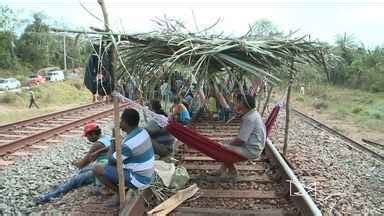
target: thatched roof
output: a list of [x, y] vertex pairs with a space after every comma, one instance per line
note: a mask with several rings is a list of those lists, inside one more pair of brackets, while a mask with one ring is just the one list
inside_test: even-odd
[[225, 37], [221, 35], [208, 35], [207, 32], [193, 33], [180, 31], [178, 28], [170, 28], [168, 24], [166, 31], [165, 29], [144, 34], [128, 35], [121, 35], [118, 40], [113, 39], [113, 43], [117, 48], [118, 57], [120, 65], [119, 70], [121, 79], [133, 79], [137, 86], [142, 91], [158, 81], [163, 74], [172, 71], [172, 68], [182, 65], [188, 68], [188, 77], [198, 82], [205, 81], [214, 81], [220, 79], [224, 76], [239, 82], [245, 79], [265, 79], [272, 84], [277, 84], [280, 80], [277, 74], [288, 72], [292, 69], [291, 64], [295, 62], [303, 63], [316, 61], [320, 46], [317, 42], [309, 41], [306, 36], [300, 37], [285, 36], [278, 38], [259, 38], [256, 36], [247, 34], [245, 37]]

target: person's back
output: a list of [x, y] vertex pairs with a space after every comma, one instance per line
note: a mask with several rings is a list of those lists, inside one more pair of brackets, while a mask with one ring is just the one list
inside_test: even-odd
[[252, 109], [242, 117], [242, 120], [240, 125], [239, 138], [245, 141], [244, 143], [246, 148], [249, 152], [250, 153], [250, 157], [255, 158], [257, 158], [263, 150], [265, 146], [266, 134], [266, 130], [260, 114], [254, 109]]
[[139, 128], [135, 128], [129, 133], [125, 136], [122, 142], [122, 153], [123, 165], [124, 169], [130, 170], [132, 171], [131, 182], [135, 187], [140, 188], [144, 187], [150, 184], [154, 170], [154, 153], [150, 137], [146, 130]]

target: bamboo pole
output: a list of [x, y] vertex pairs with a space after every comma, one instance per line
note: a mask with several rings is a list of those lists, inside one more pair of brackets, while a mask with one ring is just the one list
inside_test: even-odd
[[[119, 124], [119, 101], [117, 97], [113, 97], [114, 123], [115, 148], [116, 154], [117, 168], [119, 184], [118, 183], [119, 189], [119, 194], [120, 208], [122, 208], [124, 204], [125, 198], [125, 184], [123, 172], [123, 169], [121, 153], [121, 140]], [[104, 0], [98, 0], [98, 2], [102, 10], [103, 15], [104, 19], [105, 29], [108, 33], [110, 30], [109, 25], [109, 21], [107, 11], [105, 5]], [[116, 63], [116, 54], [114, 46], [112, 46], [111, 55], [112, 68], [111, 72], [114, 82], [113, 88], [115, 91], [116, 87], [116, 82], [117, 84], [116, 76], [114, 76], [114, 67]]]
[[293, 71], [294, 61], [292, 60], [291, 66], [290, 77], [288, 85], [288, 88], [286, 102], [286, 116], [284, 140], [283, 155], [285, 156], [287, 152], [288, 138], [289, 129], [290, 113], [290, 101], [291, 89], [293, 78]]
[[263, 109], [261, 115], [263, 118], [266, 109], [268, 105], [270, 99], [271, 93], [273, 89], [273, 88], [272, 84], [268, 91], [267, 96], [267, 97], [263, 106]]

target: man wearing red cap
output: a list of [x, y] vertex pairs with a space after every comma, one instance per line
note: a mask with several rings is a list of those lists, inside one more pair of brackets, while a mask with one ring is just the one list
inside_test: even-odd
[[92, 144], [91, 148], [85, 156], [81, 159], [73, 162], [72, 164], [79, 168], [79, 171], [68, 180], [61, 184], [57, 186], [55, 190], [51, 192], [44, 193], [36, 197], [35, 201], [40, 204], [43, 203], [48, 202], [64, 194], [73, 189], [83, 186], [91, 184], [95, 182], [95, 177], [93, 173], [93, 167], [97, 164], [105, 165], [108, 161], [107, 153], [108, 149], [111, 144], [111, 137], [107, 135], [102, 134], [101, 130], [97, 124], [93, 122], [90, 122], [85, 125], [83, 133], [83, 136], [87, 138]]

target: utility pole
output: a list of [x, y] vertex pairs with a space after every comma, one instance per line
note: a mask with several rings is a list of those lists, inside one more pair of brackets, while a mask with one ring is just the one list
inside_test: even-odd
[[67, 71], [67, 59], [66, 55], [67, 57], [66, 50], [66, 36], [64, 33], [63, 39], [63, 43], [64, 57], [64, 71]]

